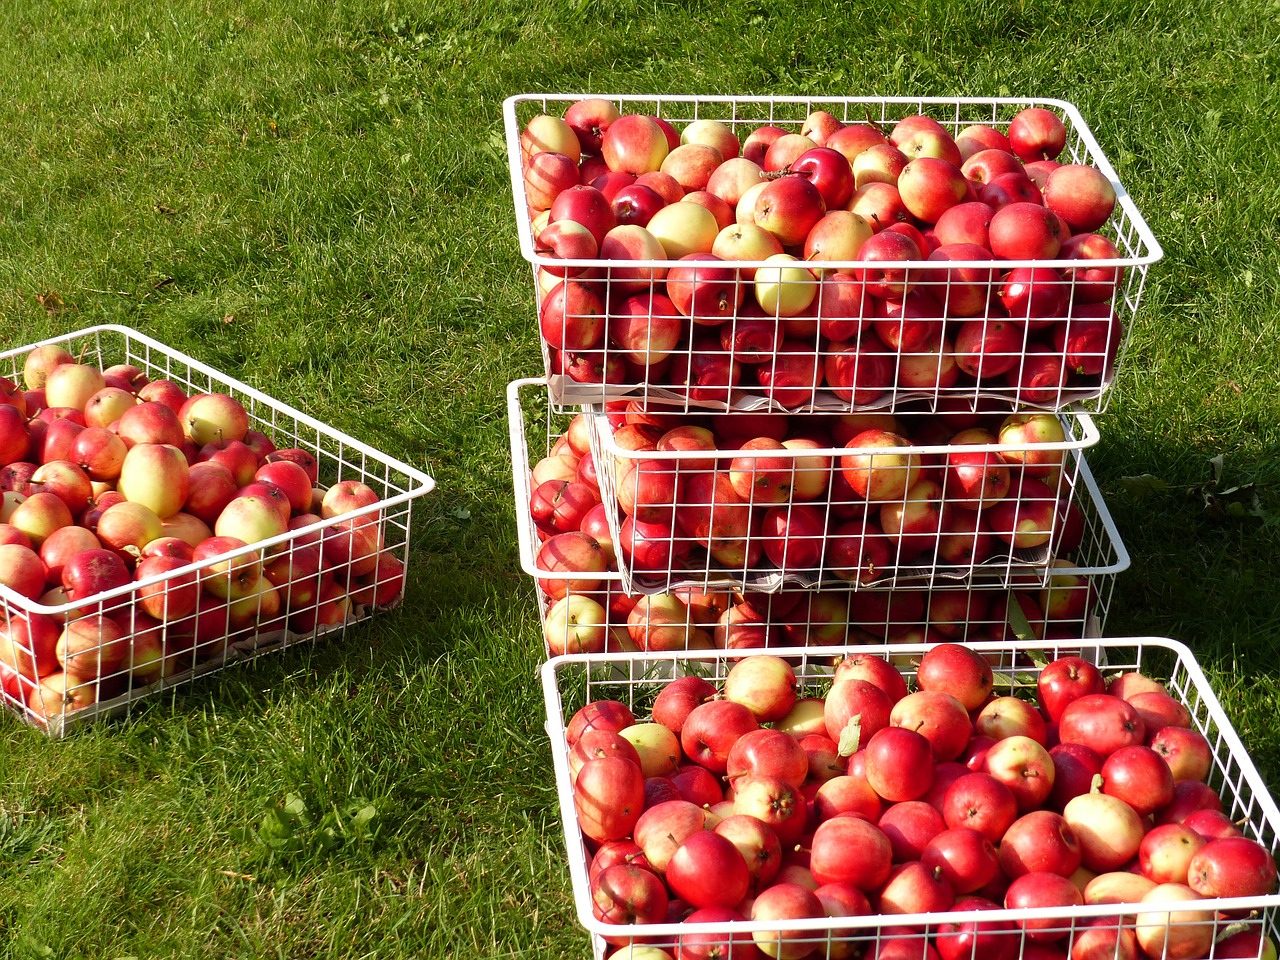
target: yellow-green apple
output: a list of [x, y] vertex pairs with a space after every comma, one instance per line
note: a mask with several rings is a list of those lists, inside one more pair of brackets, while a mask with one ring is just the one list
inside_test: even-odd
[[1062, 816], [1071, 827], [1079, 840], [1083, 866], [1097, 873], [1120, 869], [1137, 855], [1147, 825], [1138, 813], [1122, 799], [1100, 792], [1091, 792], [1073, 798], [1064, 806]]
[[[783, 253], [782, 245], [770, 232], [752, 222], [737, 222], [721, 229], [712, 244], [711, 253], [722, 260], [731, 261], [763, 261], [772, 256]], [[754, 281], [756, 267], [744, 266], [738, 272], [744, 281]]]
[[74, 357], [62, 344], [45, 344], [32, 349], [25, 357], [22, 370], [24, 385], [30, 390], [45, 389], [49, 372], [57, 366], [76, 362]]
[[571, 157], [576, 164], [579, 160], [581, 150], [577, 135], [572, 127], [562, 118], [548, 114], [538, 114], [530, 119], [521, 130], [520, 141], [522, 158], [526, 161], [537, 153], [548, 151], [561, 153]]
[[712, 212], [701, 204], [678, 202], [668, 204], [653, 214], [645, 228], [660, 242], [667, 260], [676, 260], [693, 253], [709, 253], [721, 226]]
[[872, 226], [863, 216], [846, 209], [830, 209], [811, 229], [804, 240], [803, 253], [804, 259], [811, 264], [811, 269], [820, 277], [829, 278], [833, 275], [849, 276], [838, 272], [841, 268], [824, 268], [822, 263], [854, 260], [862, 246], [874, 233]]
[[138, 403], [136, 396], [128, 390], [119, 387], [105, 386], [90, 397], [85, 404], [84, 412], [86, 427], [108, 427], [117, 421], [124, 412]]
[[[378, 492], [371, 486], [359, 480], [342, 480], [335, 483], [327, 489], [322, 499], [319, 512], [324, 519], [329, 519], [369, 508], [378, 503], [380, 499]], [[361, 514], [362, 518], [374, 521], [380, 518], [380, 511]]]
[[675, 733], [661, 723], [643, 720], [618, 731], [618, 735], [632, 744], [639, 758], [641, 769], [646, 778], [666, 776], [676, 771], [681, 760], [679, 741]]
[[[1152, 906], [1135, 916], [1134, 929], [1139, 946], [1146, 956], [1166, 958], [1170, 960], [1187, 960], [1208, 956], [1213, 946], [1218, 927], [1216, 913], [1211, 909], [1197, 909], [1189, 902], [1202, 900], [1201, 895], [1182, 882], [1167, 882], [1158, 884], [1145, 894], [1141, 902]], [[1168, 906], [1176, 903], [1185, 903], [1182, 908]]]
[[6, 493], [6, 500], [14, 496], [16, 504], [4, 520], [26, 536], [34, 549], [38, 551], [47, 536], [59, 528], [71, 525], [74, 519], [65, 501], [54, 493], [38, 491], [20, 501], [11, 491]]
[[1086, 883], [1082, 892], [1084, 904], [1131, 903], [1141, 902], [1142, 897], [1157, 884], [1140, 873], [1129, 870], [1098, 873]]
[[816, 439], [805, 437], [790, 437], [782, 441], [782, 446], [793, 453], [793, 472], [791, 480], [791, 495], [794, 500], [816, 501], [824, 497], [829, 490], [832, 471], [832, 458], [828, 454], [816, 452], [830, 448], [830, 444]]
[[195, 442], [198, 447], [217, 440], [242, 440], [250, 425], [248, 413], [242, 403], [228, 394], [220, 392], [191, 395], [179, 410], [178, 417], [185, 435]]
[[982, 706], [973, 722], [975, 733], [999, 740], [1012, 736], [1026, 736], [1044, 746], [1047, 741], [1047, 729], [1045, 720], [1036, 707], [1024, 699], [1009, 694], [992, 698]]
[[106, 385], [100, 368], [87, 363], [67, 362], [58, 364], [46, 371], [44, 385], [47, 406], [51, 408], [70, 408], [83, 412], [90, 398]]
[[166, 443], [136, 442], [127, 452], [117, 483], [117, 489], [127, 500], [148, 506], [162, 519], [181, 511], [189, 492], [189, 466], [181, 447]]
[[730, 125], [715, 119], [702, 118], [689, 122], [680, 133], [681, 144], [705, 144], [716, 148], [726, 162], [739, 156], [741, 147], [738, 137]]
[[753, 282], [753, 288], [756, 302], [766, 315], [772, 317], [793, 317], [802, 313], [814, 302], [818, 288], [816, 279], [796, 256], [785, 253], [769, 255], [756, 270]]
[[[230, 501], [216, 519], [213, 529], [215, 535], [221, 537], [233, 537], [247, 543], [256, 543], [279, 536], [288, 531], [287, 521], [283, 517], [274, 499], [257, 495], [236, 496]], [[333, 541], [338, 542], [343, 539], [334, 525]]]

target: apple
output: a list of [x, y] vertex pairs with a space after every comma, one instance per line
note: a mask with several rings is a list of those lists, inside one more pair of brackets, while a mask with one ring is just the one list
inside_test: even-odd
[[1182, 726], [1166, 726], [1157, 728], [1150, 736], [1148, 744], [1153, 751], [1163, 758], [1175, 780], [1187, 780], [1206, 781], [1213, 766], [1214, 757], [1211, 745], [1205, 735], [1196, 729]]
[[1033, 810], [1023, 814], [1009, 826], [998, 845], [1001, 870], [1011, 881], [1027, 873], [1047, 871], [1069, 878], [1081, 865], [1081, 842], [1072, 826], [1061, 814], [1046, 810]]
[[712, 700], [698, 705], [686, 716], [680, 735], [681, 746], [689, 759], [716, 773], [726, 772], [729, 753], [737, 739], [748, 732], [758, 728], [759, 724], [751, 710], [745, 705], [730, 700]]
[[1149, 829], [1143, 837], [1138, 849], [1138, 865], [1143, 876], [1158, 884], [1167, 883], [1187, 883], [1190, 862], [1195, 855], [1209, 840], [1184, 824], [1162, 824]]
[[[1004, 900], [1005, 909], [1016, 910], [1059, 908], [1068, 915], [1072, 908], [1083, 905], [1082, 892], [1070, 879], [1051, 872], [1031, 872], [1015, 878], [1007, 889]], [[1062, 939], [1068, 935], [1069, 927], [1064, 925], [1062, 916], [1049, 916], [1041, 918], [1027, 918], [1016, 920], [1016, 925], [1023, 930], [1028, 941], [1044, 943], [1054, 942]]]
[[974, 729], [977, 734], [988, 736], [996, 741], [1017, 735], [1029, 737], [1042, 745], [1047, 745], [1047, 733], [1045, 721], [1035, 706], [1017, 696], [1008, 695], [993, 697], [983, 706], [974, 721]]
[[797, 680], [791, 664], [779, 657], [762, 654], [740, 660], [732, 666], [723, 681], [723, 699], [745, 705], [761, 724], [780, 720], [790, 712], [796, 701]]
[[967, 828], [974, 829], [994, 844], [999, 842], [1005, 832], [1018, 816], [1018, 803], [1013, 791], [1003, 782], [983, 771], [974, 771], [959, 775], [943, 793], [941, 812], [949, 829]]
[[172, 516], [181, 510], [189, 492], [189, 466], [181, 447], [166, 443], [140, 442], [130, 447], [122, 464], [117, 489], [127, 500], [147, 506], [161, 519]]
[[44, 388], [48, 407], [55, 408], [61, 407], [74, 409], [83, 412], [90, 398], [106, 385], [101, 370], [91, 364], [70, 361], [56, 364], [44, 373]]
[[1091, 792], [1073, 798], [1064, 806], [1062, 816], [1074, 831], [1079, 841], [1083, 865], [1096, 873], [1118, 869], [1137, 855], [1145, 829], [1145, 823], [1139, 814], [1122, 799], [1100, 792]]
[[967, 183], [959, 165], [949, 159], [920, 155], [910, 160], [900, 173], [896, 184], [906, 209], [917, 219], [926, 223], [936, 223], [945, 211], [965, 199], [968, 191]]
[[942, 643], [930, 647], [921, 658], [916, 671], [916, 683], [920, 690], [942, 690], [956, 697], [967, 711], [978, 709], [986, 702], [992, 691], [994, 682], [993, 671], [987, 659], [961, 643]]
[[875, 892], [888, 878], [892, 869], [892, 845], [887, 835], [876, 825], [856, 814], [839, 814], [819, 823], [814, 831], [810, 846], [809, 869], [818, 885], [830, 883], [847, 883], [866, 893]]
[[989, 242], [992, 253], [1000, 260], [1052, 260], [1057, 256], [1067, 235], [1054, 212], [1039, 203], [1018, 200], [996, 210], [991, 219], [989, 231]]
[[956, 759], [964, 750], [973, 731], [966, 709], [961, 701], [951, 694], [940, 690], [928, 690], [920, 689], [896, 701], [890, 711], [890, 726], [903, 727], [918, 733], [929, 742], [936, 762], [943, 762]]
[[637, 114], [626, 114], [613, 119], [603, 131], [601, 138], [600, 153], [610, 170], [630, 173], [637, 176], [661, 169], [662, 163], [671, 150], [666, 134], [655, 118]]
[[[752, 921], [784, 924], [788, 921], [817, 919], [826, 916], [822, 902], [812, 890], [795, 883], [780, 881], [761, 891], [752, 901], [749, 916]], [[758, 949], [773, 960], [799, 960], [814, 951], [816, 931], [781, 927], [753, 930], [751, 934]]]
[[1029, 107], [1021, 110], [1011, 119], [1007, 131], [1008, 138], [1014, 153], [1025, 162], [1056, 159], [1064, 148], [1066, 137], [1066, 127], [1060, 116], [1052, 111], [1041, 107]]
[[882, 798], [893, 802], [916, 799], [924, 795], [932, 784], [934, 761], [933, 747], [929, 740], [917, 732], [900, 727], [888, 726], [875, 732], [866, 743], [866, 780]]
[[1247, 837], [1225, 837], [1211, 840], [1195, 853], [1188, 866], [1188, 885], [1201, 897], [1214, 898], [1252, 897], [1269, 895], [1275, 891], [1277, 876], [1275, 861], [1270, 851], [1260, 843]]
[[1145, 894], [1141, 903], [1159, 905], [1136, 915], [1133, 927], [1139, 946], [1147, 956], [1174, 959], [1207, 957], [1213, 945], [1217, 930], [1216, 916], [1214, 910], [1194, 909], [1189, 905], [1181, 909], [1168, 909], [1167, 904], [1200, 900], [1200, 895], [1185, 884], [1178, 882], [1160, 883]]
[[736, 906], [746, 895], [750, 885], [750, 873], [745, 859], [733, 841], [711, 830], [704, 830], [692, 834], [683, 841], [673, 854], [665, 870], [665, 879], [675, 895], [698, 908]]
[[1014, 794], [1019, 810], [1024, 813], [1042, 806], [1052, 790], [1055, 771], [1053, 761], [1044, 745], [1026, 735], [1013, 735], [996, 741], [986, 752], [983, 765], [985, 771], [1006, 785]]
[[149, 507], [142, 503], [127, 500], [113, 505], [102, 512], [96, 527], [96, 538], [101, 545], [136, 559], [141, 556], [143, 548], [164, 534], [162, 519]]
[[[17, 502], [4, 520], [12, 527], [26, 536], [32, 548], [38, 551], [46, 538], [58, 529], [72, 525], [74, 519], [65, 501], [52, 492], [38, 491]], [[13, 494], [6, 494], [6, 499]]]
[[1113, 183], [1098, 169], [1087, 164], [1066, 163], [1055, 168], [1048, 174], [1043, 192], [1045, 206], [1063, 218], [1074, 234], [1093, 232], [1103, 226], [1111, 215], [1116, 203], [1116, 193]]
[[121, 668], [128, 651], [128, 636], [114, 619], [100, 614], [90, 614], [67, 622], [56, 644], [56, 656], [64, 671], [80, 680], [91, 680], [110, 677]]
[[668, 204], [654, 213], [644, 228], [660, 242], [667, 260], [677, 260], [692, 253], [709, 253], [722, 227], [714, 214], [707, 208], [696, 203], [677, 202]]
[[766, 315], [772, 317], [793, 317], [805, 311], [815, 300], [818, 290], [817, 280], [796, 256], [786, 253], [769, 255], [756, 270], [753, 280], [753, 291], [756, 302]]
[[1096, 750], [1104, 759], [1122, 746], [1144, 743], [1145, 727], [1138, 712], [1121, 698], [1107, 694], [1091, 694], [1076, 698], [1066, 705], [1059, 719], [1059, 737], [1061, 741], [1082, 743]]

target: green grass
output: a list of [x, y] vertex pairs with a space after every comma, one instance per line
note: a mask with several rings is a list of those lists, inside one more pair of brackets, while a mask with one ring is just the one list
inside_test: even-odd
[[[439, 487], [417, 510], [409, 599], [399, 611], [350, 631], [346, 642], [267, 658], [158, 699], [129, 717], [51, 744], [11, 721], [0, 725], [0, 955], [18, 958], [585, 956], [587, 940], [574, 928], [536, 674], [540, 650], [531, 586], [516, 561], [503, 391], [506, 381], [539, 371], [529, 277], [516, 246], [499, 107], [508, 94], [549, 91], [731, 94], [1057, 96], [1077, 103], [1163, 245], [1092, 462], [1135, 561], [1118, 580], [1109, 633], [1180, 637], [1195, 648], [1270, 784], [1280, 783], [1276, 637], [1280, 630], [1280, 406], [1276, 154], [1277, 2], [1184, 2], [792, 4], [582, 3], [223, 2], [5, 4], [0, 18], [0, 348], [106, 321], [130, 325], [431, 472]], [[1266, 517], [1214, 521], [1201, 496], [1213, 456], [1225, 456], [1222, 486], [1253, 483]], [[313, 822], [264, 831], [290, 795], [300, 797]], [[353, 804], [375, 809], [371, 829], [325, 835]], [[1150, 472], [1170, 489], [1138, 498], [1121, 479]]]

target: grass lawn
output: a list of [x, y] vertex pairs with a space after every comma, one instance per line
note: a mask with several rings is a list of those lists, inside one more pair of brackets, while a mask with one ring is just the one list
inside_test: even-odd
[[[1280, 156], [1272, 147], [1280, 66], [1277, 2], [953, 3], [706, 5], [671, 2], [479, 4], [387, 1], [5, 4], [0, 15], [0, 350], [105, 321], [132, 326], [431, 473], [439, 487], [416, 508], [409, 597], [399, 610], [350, 630], [346, 640], [239, 666], [60, 743], [47, 742], [11, 720], [0, 723], [0, 955], [12, 957], [585, 957], [588, 941], [574, 926], [536, 672], [542, 653], [531, 588], [517, 562], [503, 393], [508, 380], [540, 371], [530, 277], [517, 249], [500, 110], [506, 95], [544, 91], [727, 94], [1053, 96], [1076, 102], [1163, 245], [1091, 463], [1135, 561], [1118, 581], [1108, 633], [1178, 637], [1194, 647], [1268, 783], [1279, 786], [1280, 482], [1280, 260], [1275, 243]], [[1218, 519], [1209, 508], [1224, 488], [1251, 485], [1261, 516]], [[1148, 473], [1163, 487], [1125, 482]], [[1216, 487], [1210, 458], [1224, 457]]]

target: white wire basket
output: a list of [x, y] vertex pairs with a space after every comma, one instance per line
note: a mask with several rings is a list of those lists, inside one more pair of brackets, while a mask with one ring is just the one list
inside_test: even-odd
[[[926, 320], [912, 334], [886, 299], [875, 297], [858, 313], [870, 322], [855, 336], [847, 326], [819, 324], [818, 317], [835, 314], [837, 286], [827, 277], [813, 287], [813, 302], [792, 316], [785, 307], [754, 308], [753, 278], [764, 259], [737, 261], [727, 296], [740, 306], [718, 323], [669, 316], [664, 307], [646, 312], [626, 304], [634, 293], [664, 292], [669, 259], [554, 259], [536, 246], [520, 138], [530, 119], [543, 113], [558, 117], [586, 94], [522, 94], [504, 101], [504, 120], [520, 250], [532, 266], [538, 318], [561, 273], [580, 274], [602, 305], [601, 336], [558, 349], [542, 337], [544, 364], [555, 403], [562, 409], [623, 397], [669, 408], [841, 412], [898, 408], [913, 401], [939, 410], [962, 408], [996, 412], [1025, 407], [1058, 410], [1079, 404], [1088, 412], [1102, 412], [1135, 319], [1150, 266], [1164, 253], [1076, 106], [1062, 100], [1009, 98], [604, 96], [622, 113], [660, 117], [678, 132], [694, 120], [720, 120], [742, 140], [765, 124], [797, 134], [812, 111], [825, 111], [844, 124], [868, 124], [885, 129], [904, 117], [924, 113], [954, 134], [973, 124], [1004, 131], [1015, 114], [1027, 107], [1047, 108], [1063, 120], [1068, 136], [1059, 161], [1094, 166], [1108, 178], [1118, 200], [1109, 221], [1098, 230], [1115, 246], [1114, 254], [1089, 265], [1116, 272], [1114, 288], [1100, 291], [1071, 270], [1080, 260], [1014, 260], [965, 262], [889, 261], [888, 269], [904, 271], [902, 285], [915, 287], [907, 314]], [[1061, 305], [1042, 322], [1002, 334], [1003, 309], [996, 296], [1012, 271], [1032, 268]], [[815, 283], [814, 276], [781, 273], [778, 299]], [[591, 309], [569, 305], [563, 321], [552, 321], [556, 341]], [[821, 264], [828, 274], [857, 272], [858, 261], [834, 260]], [[986, 270], [973, 287], [964, 287], [955, 271]], [[974, 341], [985, 344], [985, 360], [964, 362]], [[751, 319], [771, 318], [778, 340]], [[977, 296], [986, 306], [960, 306], [961, 300]], [[636, 335], [618, 336], [623, 317]], [[636, 273], [645, 271], [646, 283], [636, 286]]]
[[[955, 580], [945, 577], [901, 577], [886, 585], [824, 591], [792, 586], [773, 593], [739, 589], [720, 580], [653, 593], [631, 592], [616, 562], [589, 583], [570, 583], [566, 593], [576, 599], [562, 600], [558, 590], [547, 586], [565, 575], [540, 564], [539, 550], [545, 540], [531, 512], [532, 467], [551, 452], [566, 428], [568, 418], [552, 411], [543, 380], [515, 380], [507, 388], [518, 540], [523, 568], [534, 580], [548, 654], [658, 649], [745, 648], [853, 642], [903, 642], [913, 637], [967, 641], [1102, 635], [1117, 573], [1129, 568], [1130, 556], [1082, 456], [1072, 494], [1080, 527], [1071, 535], [1079, 544], [1048, 570], [1010, 567], [995, 580]], [[565, 615], [575, 605], [579, 619], [572, 624]]]
[[[0, 375], [20, 383], [25, 356], [44, 343], [62, 345], [78, 362], [97, 366], [132, 365], [150, 380], [169, 380], [187, 394], [226, 393], [246, 408], [250, 429], [259, 432], [278, 450], [297, 447], [315, 459], [318, 490], [342, 481], [359, 481], [373, 490], [378, 499], [353, 511], [326, 519], [308, 514], [288, 532], [213, 555], [74, 601], [47, 595], [38, 603], [0, 584], [0, 625], [7, 650], [30, 666], [49, 659], [36, 650], [29, 624], [61, 631], [66, 622], [104, 616], [119, 628], [97, 633], [98, 641], [83, 653], [103, 665], [101, 674], [71, 686], [65, 707], [33, 684], [49, 670], [18, 680], [7, 670], [3, 704], [32, 724], [57, 737], [88, 721], [124, 713], [133, 704], [229, 665], [324, 636], [340, 638], [347, 628], [401, 602], [409, 558], [413, 501], [434, 489], [434, 481], [425, 473], [138, 332], [121, 326], [99, 325], [0, 353]], [[208, 588], [209, 581], [230, 579], [229, 567], [254, 561], [264, 567], [253, 591], [219, 597]], [[194, 583], [200, 590], [197, 610], [188, 615], [156, 620], [140, 612], [190, 594]], [[353, 550], [342, 560], [341, 545], [348, 523], [366, 527], [377, 551], [362, 558]], [[164, 603], [140, 604], [147, 593]], [[31, 708], [34, 694], [43, 714]]]
[[[985, 424], [987, 440], [971, 443], [948, 439], [960, 432], [933, 414], [897, 415], [888, 429], [903, 445], [890, 448], [859, 443], [860, 433], [843, 445], [812, 416], [752, 431], [751, 435], [785, 438], [751, 450], [719, 445], [709, 449], [633, 449], [623, 444], [622, 432], [636, 430], [594, 411], [592, 436], [602, 499], [617, 525], [611, 530], [625, 587], [635, 593], [705, 585], [773, 591], [789, 587], [856, 588], [938, 580], [1008, 584], [1038, 577], [1045, 584], [1058, 557], [1085, 450], [1100, 438], [1088, 414], [1054, 414], [1061, 429], [1050, 442], [996, 441], [1000, 416]], [[974, 466], [991, 474], [991, 487], [962, 486], [961, 472]], [[816, 446], [786, 447], [791, 439], [816, 437]], [[692, 413], [679, 420], [680, 426], [706, 426]], [[941, 443], [906, 439], [940, 435]]]
[[[718, 687], [741, 656], [723, 651], [556, 657], [544, 664], [541, 671], [571, 882], [579, 922], [590, 936], [595, 958], [604, 958], [615, 943], [641, 943], [674, 952], [683, 935], [711, 934], [720, 940], [763, 934], [763, 945], [776, 949], [779, 922], [740, 920], [717, 923], [608, 924], [594, 917], [588, 872], [592, 850], [575, 813], [566, 726], [576, 710], [590, 701], [612, 699], [628, 704], [638, 723], [648, 719], [655, 696], [675, 677], [700, 675]], [[1060, 656], [1082, 655], [1101, 666], [1105, 677], [1136, 670], [1156, 679], [1191, 713], [1192, 725], [1207, 737], [1214, 755], [1207, 782], [1218, 792], [1223, 810], [1242, 832], [1276, 855], [1280, 841], [1280, 811], [1189, 647], [1167, 638], [1135, 637], [1066, 641], [1036, 645], [1031, 652], [1025, 643], [978, 642], [971, 646], [993, 664], [996, 695], [1011, 693], [1033, 701], [1040, 666]], [[1133, 930], [1138, 913], [1160, 916], [1184, 908], [1184, 903], [1098, 904], [1068, 907], [853, 916], [785, 921], [793, 956], [876, 956], [882, 943], [901, 936], [915, 944], [912, 957], [943, 933], [942, 925], [982, 921], [996, 938], [1014, 939], [1012, 955], [1020, 956], [1031, 941], [1015, 924], [1033, 920], [1044, 921], [1044, 932], [1059, 934], [1064, 949], [1091, 924]], [[1247, 929], [1275, 937], [1280, 893], [1262, 896], [1194, 901], [1191, 906], [1208, 912], [1215, 940]], [[772, 652], [787, 658], [794, 668], [800, 696], [821, 696], [829, 689], [834, 663], [851, 651], [849, 647], [780, 649]], [[856, 651], [890, 659], [911, 685], [916, 664], [929, 646], [914, 644], [857, 646]]]

